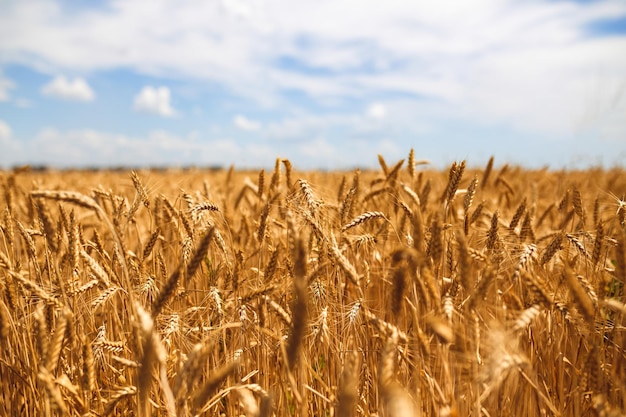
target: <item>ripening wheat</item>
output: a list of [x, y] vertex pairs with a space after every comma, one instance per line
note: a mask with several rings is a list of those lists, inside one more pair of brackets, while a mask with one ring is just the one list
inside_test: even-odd
[[626, 173], [619, 169], [573, 172], [531, 171], [490, 161], [484, 169], [459, 160], [444, 172], [427, 169], [411, 149], [407, 161], [388, 163], [379, 155], [381, 170], [344, 172], [300, 172], [287, 160], [278, 159], [272, 172], [221, 171], [35, 172], [25, 169], [0, 172], [0, 412], [5, 415], [123, 416], [127, 415], [228, 416], [623, 416], [626, 411], [626, 221]]

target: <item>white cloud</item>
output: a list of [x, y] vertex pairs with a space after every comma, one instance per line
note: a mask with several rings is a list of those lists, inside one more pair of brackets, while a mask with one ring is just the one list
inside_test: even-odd
[[33, 106], [30, 100], [29, 100], [25, 98], [17, 98], [15, 101], [15, 105], [19, 108], [30, 108]]
[[74, 101], [81, 101], [86, 102], [94, 100], [95, 96], [94, 92], [85, 80], [79, 77], [71, 81], [63, 76], [57, 76], [47, 84], [43, 86], [41, 91], [43, 95], [49, 96], [65, 100]]
[[[396, 0], [373, 2], [346, 0], [308, 2], [223, 0], [218, 2], [176, 2], [144, 0], [129, 2], [111, 1], [105, 11], [85, 8], [71, 13], [52, 0], [27, 2], [11, 1], [0, 16], [0, 51], [7, 62], [19, 62], [47, 72], [65, 69], [88, 71], [129, 68], [141, 74], [208, 81], [265, 106], [284, 108], [291, 100], [283, 91], [302, 93], [318, 102], [369, 102], [375, 97], [385, 97], [386, 122], [396, 117], [390, 98], [397, 94], [436, 106], [441, 120], [429, 119], [433, 123], [454, 119], [548, 134], [565, 134], [577, 128], [583, 118], [600, 128], [601, 118], [586, 118], [589, 104], [610, 102], [612, 93], [594, 89], [589, 80], [600, 79], [612, 85], [626, 79], [626, 38], [622, 35], [589, 37], [589, 28], [595, 21], [625, 17], [626, 3], [621, 0], [605, 0], [596, 2], [491, 0], [431, 2]], [[170, 105], [155, 105], [154, 97], [142, 109], [168, 116], [174, 113]], [[621, 112], [610, 120], [618, 126], [626, 126], [626, 113]], [[287, 57], [298, 65], [277, 65]], [[419, 115], [414, 115], [415, 124], [424, 123]]]
[[4, 166], [7, 167], [22, 164], [22, 149], [20, 141], [14, 137], [11, 127], [6, 121], [0, 119], [0, 149], [3, 149], [0, 153], [0, 167]]
[[[142, 135], [130, 135], [93, 129], [72, 129], [66, 130], [53, 127], [42, 128], [34, 137], [22, 141], [23, 146], [19, 148], [20, 142], [7, 137], [5, 141], [0, 135], [0, 145], [10, 147], [15, 155], [10, 159], [0, 153], [0, 165], [29, 164], [62, 167], [158, 166], [173, 165], [220, 166], [227, 167], [232, 164], [239, 168], [258, 168], [263, 167], [271, 169], [277, 157], [289, 157], [297, 167], [303, 169], [322, 167], [331, 168], [339, 162], [344, 161], [347, 150], [344, 143], [335, 143], [321, 137], [310, 140], [277, 143], [258, 141], [245, 143], [226, 137], [215, 137], [209, 131], [199, 132], [191, 130], [186, 134], [179, 134], [166, 130], [154, 130]], [[366, 156], [375, 162], [375, 158], [371, 154]], [[3, 125], [0, 121], [0, 132]]]
[[0, 142], [7, 142], [11, 139], [12, 135], [12, 131], [9, 125], [4, 121], [0, 119]]
[[9, 90], [15, 88], [15, 83], [9, 79], [3, 77], [3, 75], [1, 71], [0, 72], [0, 102], [7, 101], [11, 98], [10, 97]]
[[31, 148], [28, 155], [34, 162], [59, 166], [81, 167], [98, 166], [144, 166], [172, 164], [183, 164], [198, 163], [198, 156], [202, 157], [203, 153], [202, 144], [187, 137], [160, 130], [152, 131], [142, 136], [131, 136], [121, 133], [100, 131], [92, 129], [61, 130], [56, 128], [49, 127], [41, 130], [29, 144]]
[[242, 115], [237, 115], [233, 120], [234, 125], [238, 128], [245, 131], [256, 131], [261, 128], [261, 124], [257, 121], [251, 120]]
[[367, 116], [374, 119], [383, 119], [385, 118], [387, 114], [387, 110], [385, 106], [381, 103], [372, 103], [367, 109]]
[[164, 117], [171, 117], [177, 113], [172, 107], [170, 102], [171, 98], [171, 94], [169, 88], [164, 86], [158, 87], [146, 86], [134, 97], [134, 110], [139, 111], [157, 114]]
[[[260, 130], [260, 135], [266, 139], [286, 141], [291, 140], [310, 140], [311, 138], [322, 137], [329, 139], [339, 137], [343, 140], [349, 137], [368, 139], [377, 139], [384, 136], [420, 135], [433, 129], [431, 118], [442, 118], [439, 107], [404, 99], [399, 99], [384, 104], [374, 103], [366, 108], [364, 112], [330, 113], [321, 115], [313, 113], [299, 112], [277, 121], [270, 122]], [[429, 122], [416, 121], [416, 114], [425, 118]]]
[[0, 153], [0, 166], [10, 166], [17, 163], [21, 164], [46, 165], [58, 167], [100, 167], [123, 166], [129, 167], [144, 166], [228, 166], [232, 164], [242, 168], [263, 166], [272, 167], [277, 154], [274, 149], [266, 144], [253, 143], [245, 146], [230, 138], [212, 136], [210, 133], [191, 130], [186, 134], [179, 134], [165, 130], [154, 130], [141, 135], [130, 135], [93, 129], [72, 129], [66, 130], [53, 127], [42, 128], [34, 137], [21, 141], [0, 138], [0, 145], [12, 151], [13, 155], [10, 159], [6, 153]]
[[307, 158], [322, 159], [327, 158], [333, 160], [335, 163], [338, 156], [337, 148], [331, 144], [324, 138], [316, 138], [311, 140], [302, 142], [298, 148], [301, 155]]
[[[186, 134], [164, 130], [156, 130], [137, 135], [91, 129], [73, 129], [43, 128], [33, 137], [22, 137], [15, 133], [7, 133], [0, 123], [0, 148], [8, 152], [0, 152], [0, 166], [11, 166], [20, 164], [43, 165], [63, 167], [158, 166], [228, 166], [233, 164], [238, 168], [272, 168], [277, 157], [289, 158], [296, 169], [343, 168], [378, 168], [376, 154], [382, 154], [390, 165], [407, 156], [409, 147], [398, 143], [388, 132], [370, 132], [367, 137], [349, 129], [336, 141], [333, 136], [316, 133], [285, 141], [254, 141], [212, 133], [208, 128], [202, 131], [189, 130]], [[602, 160], [608, 163], [618, 163], [625, 153], [617, 145], [617, 151], [606, 151], [616, 148], [610, 142], [582, 137], [567, 146], [575, 150], [566, 155], [560, 147], [548, 147], [541, 138], [535, 139], [520, 134], [499, 142], [479, 136], [470, 145], [471, 149], [463, 148], [466, 138], [451, 138], [447, 135], [413, 137], [411, 146], [415, 148], [419, 158], [429, 159], [440, 168], [446, 168], [452, 160], [485, 161], [493, 152], [507, 158], [509, 162], [516, 164], [521, 153], [535, 154], [531, 166], [538, 167], [548, 163], [552, 166], [561, 166], [571, 160], [572, 155], [585, 155], [580, 164]], [[606, 148], [603, 153], [598, 153], [598, 147]], [[536, 154], [536, 148], [542, 150], [541, 154]]]

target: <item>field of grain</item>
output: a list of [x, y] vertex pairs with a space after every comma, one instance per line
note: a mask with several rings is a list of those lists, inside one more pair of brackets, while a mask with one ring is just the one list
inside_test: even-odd
[[492, 162], [478, 169], [459, 161], [443, 172], [429, 169], [410, 152], [405, 161], [380, 161], [380, 170], [341, 172], [301, 172], [287, 160], [277, 160], [274, 170], [244, 172], [236, 170], [42, 172], [20, 169], [0, 173], [0, 411], [4, 415], [124, 416], [128, 415], [285, 416], [623, 416], [626, 411], [626, 310], [624, 287], [626, 276], [626, 172], [619, 169], [571, 171], [528, 170]]

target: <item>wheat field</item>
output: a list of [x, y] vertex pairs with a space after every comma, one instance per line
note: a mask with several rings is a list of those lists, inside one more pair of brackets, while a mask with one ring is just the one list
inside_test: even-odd
[[432, 170], [411, 151], [403, 161], [387, 161], [379, 155], [380, 169], [342, 172], [301, 172], [287, 160], [277, 159], [274, 170], [160, 170], [71, 172], [38, 172], [26, 168], [0, 172], [0, 411], [5, 415], [42, 416], [367, 416], [624, 416], [626, 411], [626, 303], [623, 286], [626, 279], [626, 172], [618, 168], [577, 171], [528, 170], [491, 161], [484, 167], [473, 167], [460, 160], [444, 171]]

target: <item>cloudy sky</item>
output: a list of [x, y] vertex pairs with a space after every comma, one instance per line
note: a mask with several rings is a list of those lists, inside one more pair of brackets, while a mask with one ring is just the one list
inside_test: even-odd
[[622, 0], [589, 1], [543, 0], [382, 0], [98, 0], [0, 0], [0, 168], [26, 163], [70, 167], [100, 166], [213, 165], [244, 167], [271, 167], [276, 157], [289, 158], [296, 167], [326, 169], [377, 166], [377, 153], [394, 163], [414, 148], [417, 156], [442, 167], [456, 160], [466, 159], [469, 165], [481, 165], [493, 154], [499, 162], [551, 168], [626, 165], [626, 2]]

